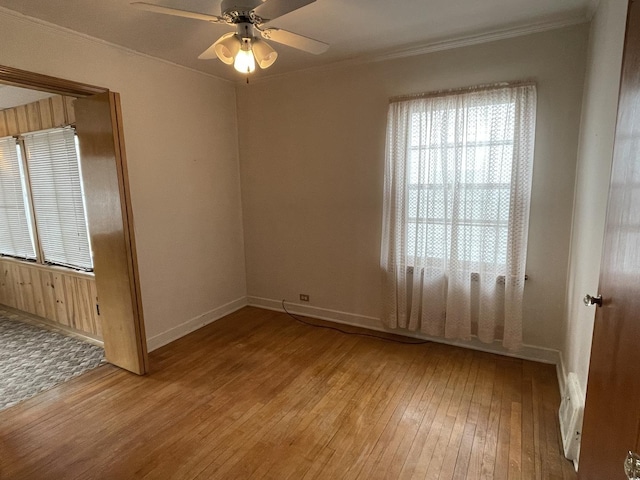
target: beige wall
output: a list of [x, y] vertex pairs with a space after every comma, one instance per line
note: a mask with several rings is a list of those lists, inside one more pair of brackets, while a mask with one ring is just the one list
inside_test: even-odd
[[235, 88], [230, 83], [163, 62], [116, 48], [105, 43], [21, 18], [2, 11], [0, 17], [0, 64], [106, 87], [121, 94], [124, 126], [137, 239], [143, 303], [148, 337], [153, 347], [179, 336], [225, 310], [230, 302], [243, 301], [246, 294], [241, 205], [238, 166]]
[[[253, 298], [297, 300], [299, 292], [311, 294], [311, 306], [323, 308], [333, 318], [361, 319], [375, 323], [379, 315], [380, 276], [378, 267], [382, 200], [381, 196], [387, 99], [395, 95], [509, 80], [535, 79], [539, 86], [538, 124], [529, 247], [525, 316], [525, 343], [557, 350], [563, 346], [563, 315], [571, 214], [587, 29], [586, 25], [409, 58], [301, 72], [238, 86], [87, 38], [0, 11], [0, 64], [108, 87], [121, 93], [147, 330], [153, 347], [172, 339], [245, 301], [245, 253], [247, 258], [248, 292]], [[579, 342], [564, 346], [569, 366], [584, 358]], [[238, 165], [238, 129], [242, 172], [245, 237], [244, 241]], [[574, 231], [581, 227], [578, 205]], [[597, 112], [599, 103], [590, 106], [587, 93], [586, 106]], [[579, 273], [572, 263], [574, 284]]]
[[536, 79], [539, 88], [538, 119], [527, 271], [531, 278], [526, 287], [524, 343], [558, 350], [562, 344], [562, 329], [576, 156], [588, 29], [584, 25], [415, 57], [301, 72], [237, 87], [248, 291], [252, 302], [275, 306], [275, 302], [284, 298], [297, 303], [299, 292], [311, 295], [311, 306], [323, 308], [327, 317], [375, 324], [380, 308], [380, 278], [379, 267], [385, 128], [389, 96], [502, 81]]
[[600, 265], [613, 147], [627, 4], [627, 0], [601, 0], [591, 26], [580, 138], [576, 178], [573, 225], [567, 295], [566, 314], [567, 318], [563, 354], [566, 372], [576, 372], [584, 393], [586, 389], [595, 308], [586, 308], [581, 301], [586, 293], [594, 295], [598, 290]]

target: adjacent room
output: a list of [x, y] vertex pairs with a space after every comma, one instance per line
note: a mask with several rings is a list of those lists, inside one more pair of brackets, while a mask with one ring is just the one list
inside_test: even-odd
[[74, 127], [75, 119], [72, 97], [0, 84], [0, 226], [0, 269], [0, 335], [2, 347], [0, 358], [0, 409], [4, 409], [101, 364], [104, 358], [100, 320], [96, 306], [97, 297], [85, 210], [83, 185]]
[[[37, 221], [6, 220], [0, 235], [0, 311], [104, 344], [100, 365], [0, 410], [0, 479], [423, 478], [606, 479], [640, 477], [640, 370], [633, 358], [640, 331], [634, 312], [640, 309], [637, 211], [640, 12], [635, 0], [493, 0], [484, 2], [296, 0], [91, 1], [0, 0], [0, 90], [19, 87], [43, 95], [21, 104], [26, 122], [59, 103], [74, 118], [26, 132], [0, 131], [18, 157], [34, 132], [59, 129], [77, 149], [86, 216], [83, 245], [72, 260], [51, 258]], [[25, 156], [22, 191], [37, 187], [37, 170]], [[36, 194], [30, 193], [21, 207], [25, 217], [37, 217]], [[78, 222], [65, 219], [52, 230], [70, 228]], [[75, 303], [58, 303], [62, 288]]]

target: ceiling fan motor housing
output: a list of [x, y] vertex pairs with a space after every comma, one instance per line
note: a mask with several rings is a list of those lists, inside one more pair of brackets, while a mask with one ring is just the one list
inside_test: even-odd
[[236, 24], [237, 32], [237, 36], [241, 39], [254, 39], [254, 29], [253, 24], [245, 22], [241, 22]]
[[261, 0], [235, 0], [223, 0], [221, 6], [222, 17], [229, 23], [234, 24], [244, 23], [257, 24], [262, 23], [262, 19], [257, 16], [253, 13], [253, 9], [262, 4]]

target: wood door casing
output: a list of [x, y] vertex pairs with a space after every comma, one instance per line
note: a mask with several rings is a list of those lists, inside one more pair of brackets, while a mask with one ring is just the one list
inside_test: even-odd
[[629, 7], [614, 150], [599, 288], [604, 304], [597, 310], [593, 338], [578, 477], [582, 480], [625, 479], [623, 464], [627, 451], [637, 448], [640, 417], [640, 362], [637, 357], [640, 340], [640, 7], [637, 1], [632, 1]]
[[145, 374], [148, 370], [148, 362], [137, 266], [132, 212], [130, 207], [127, 171], [121, 127], [118, 95], [112, 92], [107, 92], [76, 100], [75, 107], [83, 180], [85, 191], [90, 192], [86, 197], [87, 217], [91, 239], [106, 358], [109, 362], [138, 374]]

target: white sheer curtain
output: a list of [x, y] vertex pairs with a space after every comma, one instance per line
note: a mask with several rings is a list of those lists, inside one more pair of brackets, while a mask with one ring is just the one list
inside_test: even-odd
[[488, 86], [469, 90], [425, 95], [391, 102], [388, 115], [381, 267], [384, 273], [384, 321], [390, 328], [404, 328], [446, 338], [470, 339], [474, 333], [485, 343], [502, 337], [504, 347], [513, 350], [522, 345], [522, 311], [536, 114], [536, 88], [532, 84]]

